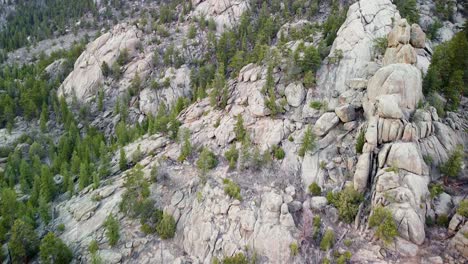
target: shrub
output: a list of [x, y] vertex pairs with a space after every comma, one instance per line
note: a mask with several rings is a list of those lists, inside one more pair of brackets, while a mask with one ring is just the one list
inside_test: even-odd
[[88, 247], [89, 252], [92, 254], [96, 253], [98, 250], [99, 248], [98, 243], [95, 239], [93, 240], [92, 240]]
[[299, 248], [297, 243], [296, 242], [292, 242], [294, 243], [291, 243], [289, 247], [290, 247], [290, 250], [291, 256], [295, 256], [298, 255], [299, 251]]
[[197, 161], [197, 166], [204, 175], [208, 170], [214, 169], [217, 166], [218, 162], [216, 155], [207, 148], [203, 148], [203, 149]]
[[441, 165], [440, 170], [445, 176], [453, 177], [457, 177], [460, 173], [462, 169], [463, 161], [463, 157], [464, 155], [462, 146], [458, 146], [456, 149], [445, 163]]
[[347, 251], [346, 252], [338, 257], [336, 261], [337, 264], [345, 264], [350, 260], [352, 256], [351, 252]]
[[239, 156], [239, 151], [237, 150], [235, 145], [233, 144], [228, 151], [225, 152], [225, 157], [228, 161], [229, 163], [229, 167], [230, 169], [234, 169], [236, 167]]
[[57, 226], [57, 230], [60, 232], [63, 232], [65, 229], [65, 225], [62, 223]]
[[382, 38], [378, 38], [374, 39], [374, 45], [375, 55], [383, 55], [385, 52], [388, 45], [388, 42], [387, 37], [380, 37]]
[[157, 226], [156, 227], [156, 231], [159, 236], [163, 239], [167, 239], [172, 238], [174, 237], [176, 229], [176, 224], [175, 220], [172, 215], [171, 215], [164, 213], [161, 220]]
[[350, 239], [345, 239], [343, 243], [346, 247], [350, 247], [352, 244], [352, 240]]
[[190, 141], [190, 132], [188, 129], [184, 129], [180, 134], [181, 134], [181, 141], [182, 145], [181, 148], [181, 152], [178, 159], [180, 163], [186, 160], [191, 155], [192, 151], [192, 145]]
[[398, 235], [398, 231], [397, 226], [390, 210], [383, 207], [376, 207], [374, 211], [369, 220], [370, 227], [377, 227], [376, 232], [376, 236], [387, 244], [393, 241], [394, 237]]
[[363, 130], [361, 130], [356, 140], [356, 146], [355, 144], [356, 153], [361, 154], [362, 154], [364, 143], [365, 145], [365, 131]]
[[193, 25], [191, 25], [188, 32], [187, 38], [190, 39], [194, 39], [196, 36], [197, 30], [195, 26]]
[[237, 121], [234, 130], [236, 137], [237, 140], [241, 142], [244, 140], [247, 134], [246, 130], [244, 127], [244, 122], [243, 118], [241, 114], [237, 115]]
[[232, 198], [239, 200], [242, 200], [240, 193], [241, 190], [239, 185], [232, 181], [228, 179], [224, 179], [223, 182], [225, 186], [224, 185], [224, 190], [226, 194]]
[[303, 157], [306, 153], [306, 152], [311, 151], [315, 148], [315, 136], [312, 131], [310, 125], [309, 125], [306, 130], [303, 137], [303, 141], [300, 149], [299, 150], [299, 156]]
[[324, 251], [326, 251], [333, 247], [335, 240], [335, 235], [333, 230], [332, 229], [328, 229], [325, 233], [320, 243], [320, 249]]
[[436, 224], [441, 227], [447, 227], [449, 223], [449, 219], [447, 215], [445, 214], [440, 214], [442, 215], [438, 215], [436, 220]]
[[304, 83], [305, 87], [312, 87], [315, 83], [315, 76], [313, 72], [311, 71], [307, 71], [304, 76]]
[[242, 253], [237, 253], [236, 255], [229, 257], [224, 257], [222, 261], [222, 264], [249, 264], [249, 261], [246, 256]]
[[312, 101], [309, 106], [314, 109], [318, 110], [323, 109], [321, 108], [325, 105], [322, 102], [318, 101]]
[[359, 206], [361, 202], [362, 202], [364, 198], [362, 194], [355, 190], [352, 186], [348, 186], [342, 191], [334, 195], [332, 192], [327, 193], [327, 199], [329, 203], [335, 206], [338, 210], [340, 219], [347, 223], [351, 223], [355, 218], [358, 212]]
[[321, 195], [322, 190], [321, 189], [321, 188], [317, 183], [313, 182], [313, 183], [309, 185], [308, 189], [310, 194], [314, 196], [318, 196]]
[[433, 199], [443, 192], [444, 192], [443, 186], [441, 184], [435, 183], [436, 184], [431, 184], [429, 187], [430, 195], [431, 199]]
[[276, 159], [280, 160], [284, 159], [285, 155], [285, 154], [284, 150], [280, 147], [275, 145], [274, 147], [273, 145], [273, 154]]
[[465, 217], [468, 217], [468, 199], [465, 199], [461, 201], [457, 210], [457, 212], [460, 216], [461, 215]]
[[112, 246], [116, 245], [120, 237], [119, 230], [119, 223], [117, 219], [116, 220], [112, 214], [109, 214], [104, 223], [104, 226], [106, 230], [106, 236], [109, 242], [109, 245]]

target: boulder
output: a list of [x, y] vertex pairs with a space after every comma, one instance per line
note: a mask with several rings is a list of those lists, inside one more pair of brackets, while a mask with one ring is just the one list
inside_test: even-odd
[[463, 257], [468, 258], [468, 237], [464, 234], [468, 234], [468, 222], [466, 222], [460, 229], [456, 234], [450, 241], [449, 244], [449, 248], [459, 252]]
[[425, 43], [426, 35], [419, 25], [417, 24], [413, 24], [411, 27], [411, 33], [410, 42], [412, 46], [416, 48], [423, 49], [425, 48]]
[[410, 32], [411, 32], [411, 28], [406, 19], [401, 19], [395, 23], [395, 26], [388, 36], [388, 46], [391, 47], [396, 47], [401, 44], [406, 45], [404, 44], [409, 44], [411, 35]]
[[[367, 79], [369, 73], [364, 70], [371, 64], [375, 66], [372, 62], [374, 58], [372, 48], [375, 38], [386, 37], [393, 27], [393, 21], [398, 21], [400, 17], [399, 13], [392, 1], [388, 0], [359, 0], [349, 7], [346, 19], [342, 25], [332, 46], [328, 60], [325, 60], [317, 72], [317, 87], [321, 88], [319, 92], [324, 97], [330, 98], [333, 92], [336, 91], [340, 94], [348, 89], [347, 81], [357, 78]], [[343, 56], [338, 63], [331, 63], [330, 58], [334, 56], [339, 49], [342, 52]], [[356, 87], [364, 87], [364, 82]]]
[[354, 189], [360, 192], [364, 192], [367, 186], [368, 180], [369, 180], [371, 165], [371, 153], [362, 153], [364, 154], [360, 155], [356, 166], [356, 170], [354, 176]]
[[419, 101], [423, 100], [422, 87], [422, 83], [421, 72], [414, 66], [407, 64], [392, 64], [384, 67], [377, 71], [375, 75], [369, 80], [368, 89], [368, 98], [371, 103], [375, 103], [378, 96], [389, 94], [399, 95], [400, 100], [399, 105], [402, 110], [414, 111], [417, 107]]
[[392, 94], [388, 94], [386, 95], [381, 95], [376, 98], [377, 112], [379, 116], [379, 117], [386, 118], [399, 119], [403, 118], [403, 114], [399, 106], [399, 102], [400, 100], [399, 95]]
[[413, 65], [417, 63], [417, 54], [413, 47], [409, 44], [405, 44], [407, 45], [400, 45], [395, 48], [387, 48], [383, 60], [383, 64], [384, 66], [398, 63], [411, 64]]
[[418, 175], [423, 175], [427, 170], [427, 169], [417, 145], [411, 142], [398, 142], [393, 144], [389, 152], [386, 162], [389, 166], [391, 166], [411, 172]]
[[122, 257], [121, 253], [108, 249], [104, 249], [99, 251], [99, 254], [103, 262], [103, 263], [116, 264], [121, 262]]
[[345, 123], [353, 121], [356, 119], [356, 114], [354, 106], [353, 106], [349, 104], [345, 104], [345, 105], [335, 108], [335, 112], [341, 121], [341, 122]]
[[320, 196], [315, 196], [310, 199], [310, 205], [311, 209], [317, 210], [321, 210], [321, 209], [325, 208], [325, 207], [328, 203], [326, 197]]
[[300, 106], [304, 99], [306, 94], [303, 84], [298, 82], [299, 83], [292, 83], [288, 85], [285, 89], [285, 94], [288, 104], [294, 107], [296, 107]]
[[450, 214], [451, 210], [453, 207], [452, 199], [450, 195], [444, 192], [437, 196], [434, 202], [434, 210], [437, 216], [445, 215], [447, 216]]
[[323, 136], [325, 135], [333, 128], [338, 124], [340, 120], [336, 114], [331, 112], [330, 112], [323, 114], [316, 122], [314, 126], [314, 133], [318, 136]]

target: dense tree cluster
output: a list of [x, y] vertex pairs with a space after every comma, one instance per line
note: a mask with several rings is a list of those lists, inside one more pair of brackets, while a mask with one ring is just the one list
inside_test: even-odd
[[445, 108], [452, 111], [458, 109], [460, 102], [461, 96], [468, 93], [468, 64], [468, 29], [465, 25], [465, 30], [456, 34], [451, 40], [440, 45], [435, 48], [431, 64], [423, 82], [423, 90], [426, 95], [429, 95], [434, 92], [440, 92], [447, 100]]
[[16, 4], [15, 9], [7, 18], [7, 24], [0, 32], [0, 49], [4, 49], [10, 51], [29, 44], [35, 42], [52, 37], [55, 33], [64, 34], [69, 26], [75, 24], [82, 16], [88, 12], [97, 13], [97, 9], [93, 0], [80, 0], [70, 1], [52, 0], [38, 1], [12, 0]]

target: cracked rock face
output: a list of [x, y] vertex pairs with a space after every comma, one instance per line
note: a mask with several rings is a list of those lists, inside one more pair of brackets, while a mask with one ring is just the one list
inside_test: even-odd
[[203, 16], [213, 17], [216, 23], [218, 32], [223, 32], [225, 28], [230, 28], [238, 22], [240, 17], [244, 11], [246, 11], [249, 7], [248, 1], [242, 0], [228, 0], [224, 1], [212, 0], [191, 0], [193, 5], [196, 7], [194, 11], [196, 15], [205, 15]]
[[[119, 24], [113, 28], [113, 30], [101, 36], [94, 41], [87, 45], [86, 49], [75, 62], [74, 69], [64, 81], [58, 90], [58, 97], [63, 96], [70, 102], [74, 97], [80, 102], [87, 102], [96, 96], [99, 87], [103, 85], [104, 77], [101, 67], [104, 61], [111, 67], [114, 62], [116, 62], [121, 50], [127, 49], [130, 58], [137, 56], [137, 47], [140, 42], [141, 32], [136, 27], [124, 24]], [[128, 83], [128, 79], [133, 78], [136, 71], [143, 75], [147, 72], [148, 66], [148, 58], [143, 58], [143, 62], [139, 62], [140, 58], [137, 58], [128, 66], [128, 70], [124, 72], [124, 76]]]
[[343, 52], [343, 57], [338, 63], [332, 64], [328, 64], [326, 60], [318, 72], [317, 84], [323, 92], [323, 96], [330, 98], [334, 91], [341, 93], [347, 90], [347, 81], [356, 78], [366, 78], [366, 73], [363, 71], [372, 60], [372, 48], [374, 39], [386, 36], [391, 30], [393, 26], [393, 20], [398, 21], [400, 17], [398, 12], [390, 0], [361, 0], [350, 6], [346, 20], [338, 32], [329, 56], [333, 56], [339, 50]]
[[[384, 206], [390, 210], [398, 226], [398, 230], [401, 237], [419, 245], [423, 244], [425, 239], [425, 223], [426, 215], [432, 210], [429, 197], [428, 184], [431, 180], [429, 168], [422, 156], [427, 154], [434, 155], [438, 162], [447, 158], [446, 154], [461, 140], [455, 131], [446, 128], [439, 120], [433, 109], [416, 109], [418, 102], [423, 100], [421, 76], [420, 72], [414, 65], [416, 61], [403, 59], [398, 55], [394, 58], [388, 59], [388, 54], [399, 48], [399, 53], [406, 49], [408, 54], [412, 54], [415, 48], [410, 44], [411, 34], [411, 29], [405, 19], [396, 22], [393, 30], [389, 35], [388, 47], [384, 60], [384, 67], [378, 70], [369, 81], [364, 109], [368, 122], [363, 153], [359, 158], [354, 177], [354, 186], [356, 190], [363, 192], [366, 188], [370, 178], [374, 187], [372, 197], [372, 206]], [[444, 131], [447, 144], [444, 148], [438, 139], [437, 127]], [[420, 34], [414, 42], [418, 45], [424, 42]]]

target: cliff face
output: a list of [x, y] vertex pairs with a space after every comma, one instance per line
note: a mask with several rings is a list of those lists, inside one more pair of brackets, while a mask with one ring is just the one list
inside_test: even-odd
[[[117, 133], [117, 124], [149, 126], [145, 121], [158, 115], [162, 106], [176, 107], [182, 98], [190, 102], [176, 117], [181, 137], [175, 140], [164, 133], [147, 133], [111, 154], [111, 175], [97, 186], [88, 186], [68, 199], [53, 203], [54, 217], [47, 228], [54, 230], [62, 223], [65, 228], [58, 235], [73, 249], [77, 262], [89, 263], [93, 257], [87, 247], [96, 239], [103, 263], [206, 263], [241, 253], [262, 263], [318, 263], [326, 259], [353, 253], [347, 260], [353, 263], [409, 262], [416, 263], [462, 263], [467, 256], [466, 216], [453, 213], [466, 194], [463, 186], [452, 193], [432, 193], [431, 182], [442, 181], [439, 166], [446, 162], [459, 145], [468, 145], [466, 113], [451, 112], [440, 118], [435, 108], [426, 104], [422, 89], [423, 79], [431, 60], [432, 45], [418, 24], [408, 24], [391, 0], [360, 0], [350, 5], [344, 22], [339, 29], [329, 53], [319, 65], [312, 84], [303, 76], [293, 79], [291, 65], [295, 51], [317, 45], [323, 38], [321, 30], [313, 27], [313, 21], [301, 20], [279, 25], [278, 39], [266, 48], [265, 60], [240, 67], [238, 74], [226, 79], [222, 90], [225, 101], [223, 107], [214, 107], [210, 97], [197, 97], [193, 74], [204, 65], [196, 64], [208, 53], [214, 53], [210, 37], [220, 38], [222, 33], [238, 24], [243, 12], [250, 10], [252, 3], [247, 1], [232, 1], [191, 0], [192, 8], [185, 19], [171, 22], [165, 30], [124, 20], [87, 45], [56, 93], [70, 103], [89, 107], [92, 114], [89, 123], [101, 130], [110, 138]], [[151, 205], [174, 217], [176, 228], [175, 237], [165, 241], [155, 234], [145, 234], [139, 221], [123, 214], [119, 206], [127, 197], [129, 175], [136, 170], [136, 164], [140, 165], [144, 180], [148, 183]], [[388, 244], [375, 239], [375, 231], [367, 223], [378, 207], [390, 211], [399, 235]], [[356, 191], [356, 209], [350, 223], [343, 223], [343, 214], [331, 197], [351, 188]], [[445, 231], [427, 225], [427, 219], [454, 215], [448, 229], [456, 236], [449, 241], [437, 241]], [[109, 214], [115, 215], [120, 225], [120, 238], [115, 246], [110, 246], [103, 223]], [[211, 36], [203, 30], [189, 38], [192, 21], [213, 18], [216, 28]], [[218, 158], [215, 167], [205, 171], [198, 161], [203, 148], [209, 149]], [[324, 250], [320, 242], [327, 230], [333, 230], [335, 245]], [[317, 22], [330, 15], [330, 8], [321, 2]], [[125, 120], [116, 107], [125, 101], [129, 117]], [[185, 160], [181, 159], [188, 140], [193, 151]], [[58, 61], [47, 69], [52, 74], [60, 69]], [[10, 142], [20, 134], [13, 133], [0, 142]], [[381, 55], [376, 44], [386, 39]], [[177, 63], [177, 54], [187, 59], [186, 63]], [[290, 37], [284, 44], [279, 40], [284, 33]], [[297, 60], [306, 56], [305, 51], [297, 52]], [[97, 110], [100, 95], [104, 110]], [[117, 63], [120, 77], [112, 74]], [[313, 28], [297, 38], [298, 31]], [[122, 154], [128, 162], [121, 167]], [[237, 187], [239, 197], [230, 192]], [[295, 244], [301, 249], [293, 254]]]

